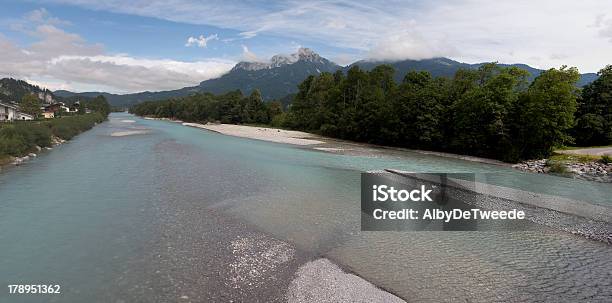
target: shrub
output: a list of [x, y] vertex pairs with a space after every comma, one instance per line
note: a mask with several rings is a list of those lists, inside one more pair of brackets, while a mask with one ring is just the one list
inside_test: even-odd
[[274, 127], [281, 127], [285, 126], [286, 120], [286, 113], [280, 113], [282, 114], [278, 114], [273, 117], [271, 122], [270, 124]]
[[567, 168], [562, 162], [547, 160], [546, 162], [546, 166], [549, 167], [549, 172], [553, 173], [557, 173], [561, 174], [568, 173], [568, 169]]
[[612, 155], [608, 154], [604, 154], [603, 156], [602, 154], [600, 161], [605, 164], [612, 164]]
[[4, 125], [0, 125], [0, 158], [8, 156], [12, 156], [16, 157], [25, 155], [34, 150], [34, 146], [46, 147], [51, 145], [51, 140], [52, 136], [56, 136], [66, 140], [70, 139], [80, 133], [91, 128], [97, 123], [102, 122], [105, 118], [102, 114], [95, 113], [91, 114], [59, 118], [44, 122], [36, 121], [22, 121]]

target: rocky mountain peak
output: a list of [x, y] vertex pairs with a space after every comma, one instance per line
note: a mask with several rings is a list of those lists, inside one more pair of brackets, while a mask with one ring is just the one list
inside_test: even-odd
[[322, 61], [322, 57], [318, 54], [312, 50], [308, 48], [299, 48], [297, 54], [299, 60], [311, 62], [320, 62]]
[[269, 62], [239, 62], [232, 70], [240, 70], [253, 71], [265, 69], [269, 69], [283, 66], [293, 64], [299, 61], [309, 62], [316, 63], [325, 63], [327, 60], [323, 58], [318, 54], [312, 50], [308, 48], [299, 48], [297, 52], [289, 55], [285, 55], [279, 54], [272, 57]]

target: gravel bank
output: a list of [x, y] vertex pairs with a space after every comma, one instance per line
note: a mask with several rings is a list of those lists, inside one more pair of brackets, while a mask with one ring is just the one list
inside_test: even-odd
[[311, 302], [315, 303], [332, 302], [405, 302], [404, 300], [392, 294], [382, 290], [365, 280], [355, 275], [343, 272], [338, 266], [326, 259], [320, 259], [306, 263], [301, 266], [297, 272], [297, 276], [291, 283], [287, 295], [287, 302], [292, 303]]
[[282, 143], [298, 145], [312, 145], [325, 143], [316, 135], [298, 131], [293, 131], [270, 128], [227, 124], [209, 124], [187, 123], [183, 123], [183, 125], [192, 127], [201, 128], [217, 132], [222, 134], [267, 141], [279, 143]]

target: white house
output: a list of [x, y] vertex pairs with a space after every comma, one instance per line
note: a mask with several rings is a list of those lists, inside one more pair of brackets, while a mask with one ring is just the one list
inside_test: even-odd
[[20, 108], [15, 104], [4, 103], [0, 102], [0, 122], [9, 122], [17, 120], [34, 120], [35, 116], [26, 113], [20, 112]]
[[34, 116], [26, 113], [18, 112], [17, 111], [17, 115], [16, 119], [19, 120], [34, 120]]
[[17, 106], [5, 103], [0, 103], [0, 122], [3, 122], [12, 121], [16, 118], [18, 111], [19, 110]]

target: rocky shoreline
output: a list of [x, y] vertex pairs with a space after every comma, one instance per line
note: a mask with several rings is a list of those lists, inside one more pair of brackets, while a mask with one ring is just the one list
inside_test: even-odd
[[[20, 157], [14, 157], [13, 161], [9, 164], [17, 165], [17, 166], [22, 164], [27, 161], [38, 156], [38, 155], [39, 154], [32, 152], [27, 155]], [[51, 138], [51, 143], [52, 147], [47, 147], [43, 148], [46, 150], [50, 150], [53, 148], [66, 142], [66, 140], [65, 140], [55, 136]], [[43, 150], [40, 146], [35, 146], [36, 150], [40, 152]]]
[[513, 165], [512, 167], [520, 170], [535, 173], [548, 173], [576, 179], [606, 183], [612, 183], [612, 164], [606, 164], [598, 161], [586, 162], [579, 162], [567, 163], [555, 162], [555, 165], [561, 166], [564, 171], [560, 172], [555, 171], [552, 169], [551, 162], [547, 159], [543, 159], [539, 160], [534, 160], [526, 161]]

